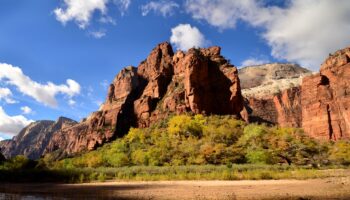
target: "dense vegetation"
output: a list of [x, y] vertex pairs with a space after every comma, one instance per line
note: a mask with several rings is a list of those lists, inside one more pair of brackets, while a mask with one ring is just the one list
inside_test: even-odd
[[144, 180], [165, 179], [239, 179], [288, 178], [309, 177], [318, 176], [312, 172], [312, 168], [330, 168], [334, 166], [346, 166], [350, 164], [350, 143], [345, 141], [333, 143], [326, 142], [322, 143], [306, 136], [301, 129], [289, 128], [269, 127], [264, 125], [248, 124], [229, 116], [177, 115], [144, 129], [132, 128], [126, 136], [95, 150], [78, 156], [57, 161], [55, 159], [55, 153], [48, 155], [36, 162], [31, 161], [22, 156], [18, 156], [0, 165], [3, 176], [0, 180], [9, 179], [11, 172], [25, 173], [25, 169], [31, 169], [34, 174], [46, 173], [45, 176], [54, 179], [59, 173], [60, 180], [71, 181], [81, 181], [102, 180], [114, 178], [121, 179], [140, 179]]
[[245, 163], [256, 164], [275, 164], [282, 163], [298, 165], [310, 165], [317, 166], [335, 164], [350, 164], [350, 145], [346, 142], [341, 142], [331, 145], [327, 142], [321, 143], [305, 135], [301, 129], [290, 128], [268, 127], [264, 125], [251, 124], [247, 124], [230, 116], [213, 116], [205, 117], [202, 115], [179, 115], [144, 129], [132, 128], [126, 136], [102, 147], [94, 151], [89, 152], [77, 157], [62, 160], [58, 162], [50, 163], [50, 154], [43, 159], [52, 167], [60, 168], [109, 167], [138, 166], [171, 166], [194, 165], [205, 165], [209, 164], [218, 165], [245, 164]]

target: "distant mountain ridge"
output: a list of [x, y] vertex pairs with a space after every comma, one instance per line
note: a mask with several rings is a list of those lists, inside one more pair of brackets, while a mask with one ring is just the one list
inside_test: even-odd
[[71, 119], [63, 117], [59, 117], [56, 121], [46, 120], [42, 120], [33, 122], [23, 129], [21, 130], [19, 134], [12, 139], [8, 140], [0, 141], [0, 148], [3, 154], [6, 158], [10, 158], [19, 155], [23, 155], [31, 159], [37, 159], [43, 154], [44, 150], [56, 131], [69, 127], [77, 123], [77, 122]]
[[239, 69], [239, 75], [241, 86], [243, 96], [247, 98], [251, 97], [258, 98], [267, 98], [271, 95], [277, 94], [284, 90], [301, 85], [303, 77], [313, 74], [311, 71], [296, 64], [288, 63], [270, 63], [272, 64], [267, 64], [251, 66], [247, 66]]

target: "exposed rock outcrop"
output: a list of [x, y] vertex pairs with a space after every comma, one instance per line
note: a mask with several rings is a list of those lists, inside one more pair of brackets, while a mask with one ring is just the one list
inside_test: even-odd
[[[277, 86], [283, 85], [281, 93], [279, 87], [276, 93], [271, 86], [272, 84], [264, 84], [265, 77], [268, 77], [263, 73], [266, 69], [261, 69], [257, 70], [253, 68], [243, 69], [240, 77], [243, 87], [242, 93], [246, 96], [246, 106], [249, 113], [250, 121], [264, 122], [281, 126], [302, 127], [306, 133], [315, 138], [323, 140], [329, 140], [350, 139], [350, 47], [338, 51], [328, 57], [322, 65], [319, 73], [310, 74], [307, 71], [305, 75], [303, 70], [293, 70], [303, 78], [295, 79], [297, 84], [302, 80], [301, 86], [294, 84], [296, 87], [284, 88], [285, 76], [275, 82]], [[248, 70], [253, 70], [255, 76], [247, 76]], [[284, 73], [288, 75], [294, 76], [293, 73]], [[252, 77], [258, 76], [257, 81]], [[252, 88], [249, 87], [256, 86]]]
[[246, 99], [246, 106], [248, 111], [249, 117], [249, 121], [252, 122], [265, 123], [271, 125], [278, 125], [284, 127], [301, 127], [302, 116], [301, 113], [300, 91], [300, 87], [292, 87], [274, 95], [266, 96], [263, 98], [255, 98], [251, 97]]
[[241, 81], [241, 85], [242, 91], [243, 96], [247, 98], [252, 97], [260, 99], [273, 95], [278, 94], [287, 89], [300, 86], [302, 81], [302, 78], [311, 74], [312, 72], [296, 64], [271, 63], [273, 64], [268, 64], [252, 66], [244, 67], [239, 70], [239, 77]]
[[336, 52], [328, 57], [322, 65], [320, 71], [320, 73], [304, 78], [302, 84], [301, 102], [302, 104], [302, 126], [305, 132], [316, 138], [327, 140], [349, 139], [350, 137], [350, 47]]
[[269, 124], [274, 125], [278, 125], [286, 127], [301, 127], [301, 116], [300, 85], [303, 77], [310, 75], [310, 71], [295, 64], [284, 64], [274, 63], [272, 64], [261, 65], [245, 67], [239, 70], [239, 76], [241, 81], [242, 93], [245, 98], [245, 105], [249, 115], [249, 121]]
[[37, 121], [30, 124], [26, 127], [16, 136], [12, 139], [8, 140], [0, 141], [0, 148], [3, 154], [6, 158], [10, 158], [19, 155], [23, 155], [31, 159], [38, 159], [43, 153], [46, 147], [56, 131], [65, 129], [77, 123], [70, 119], [61, 117], [56, 121], [51, 121], [47, 120]]
[[93, 113], [84, 121], [67, 129], [56, 132], [54, 136], [46, 149], [46, 152], [51, 152], [59, 150], [64, 154], [69, 155], [87, 150], [91, 150], [104, 143], [126, 134], [130, 127], [147, 127], [158, 120], [163, 119], [172, 113], [182, 113], [186, 112], [212, 114], [226, 114], [235, 115], [239, 118], [241, 117], [240, 113], [243, 109], [243, 99], [241, 93], [237, 69], [221, 56], [219, 47], [213, 47], [206, 49], [191, 49], [186, 52], [181, 51], [174, 53], [170, 44], [166, 42], [158, 45], [152, 51], [146, 60], [142, 62], [137, 68], [132, 67], [128, 67], [124, 69], [118, 74], [109, 88], [107, 98], [105, 102], [101, 107], [99, 111]]

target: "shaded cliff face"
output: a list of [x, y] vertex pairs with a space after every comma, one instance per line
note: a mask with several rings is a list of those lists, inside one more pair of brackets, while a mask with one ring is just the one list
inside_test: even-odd
[[241, 81], [242, 93], [245, 98], [245, 105], [249, 115], [249, 122], [255, 122], [264, 123], [272, 125], [278, 125], [286, 127], [301, 127], [301, 109], [300, 86], [303, 77], [310, 75], [310, 71], [295, 64], [286, 64], [272, 63], [274, 64], [259, 65], [255, 66], [245, 67], [239, 70], [239, 76]]
[[301, 108], [300, 87], [292, 87], [276, 94], [270, 95], [263, 98], [258, 98], [250, 97], [245, 100], [245, 105], [249, 115], [249, 122], [253, 122], [264, 123], [271, 125], [278, 125], [284, 127], [301, 127], [302, 116], [301, 113]]
[[206, 49], [190, 49], [186, 53], [181, 51], [174, 53], [169, 43], [161, 43], [154, 48], [148, 57], [137, 68], [133, 67], [128, 67], [124, 69], [118, 74], [109, 88], [107, 98], [105, 102], [101, 107], [99, 111], [95, 112], [82, 122], [69, 128], [56, 132], [46, 149], [46, 152], [61, 151], [63, 155], [69, 155], [83, 151], [93, 149], [104, 143], [126, 134], [130, 127], [148, 127], [154, 122], [164, 118], [173, 113], [182, 113], [186, 112], [210, 114], [227, 114], [239, 116], [243, 108], [243, 99], [241, 93], [237, 69], [221, 56], [219, 47], [213, 47]]
[[347, 49], [340, 50], [329, 56], [321, 66], [320, 73], [304, 78], [302, 84], [301, 103], [302, 101], [302, 126], [305, 132], [316, 138], [327, 140], [349, 139], [350, 137], [350, 48], [345, 48]]
[[59, 130], [64, 129], [73, 125], [77, 122], [67, 118], [61, 117], [56, 121], [50, 121], [46, 120], [34, 122], [30, 124], [26, 127], [16, 136], [10, 140], [5, 140], [0, 142], [0, 148], [3, 154], [6, 158], [10, 158], [19, 155], [23, 155], [31, 159], [38, 159], [42, 155], [44, 150], [51, 139], [55, 132]]

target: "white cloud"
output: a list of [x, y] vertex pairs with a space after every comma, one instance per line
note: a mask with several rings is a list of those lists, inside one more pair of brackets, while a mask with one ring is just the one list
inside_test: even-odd
[[269, 63], [269, 60], [265, 59], [253, 58], [248, 58], [248, 59], [243, 61], [241, 64], [241, 66], [248, 66], [259, 65]]
[[116, 19], [111, 18], [113, 17], [107, 16], [102, 16], [99, 20], [99, 22], [105, 24], [109, 24], [116, 25], [117, 24], [115, 20]]
[[126, 14], [125, 13], [128, 9], [131, 3], [131, 0], [113, 0], [114, 4], [118, 5], [120, 11], [122, 16]]
[[175, 9], [179, 8], [179, 5], [176, 3], [172, 1], [166, 0], [162, 0], [160, 1], [152, 1], [146, 4], [141, 6], [142, 14], [144, 16], [148, 15], [149, 13], [149, 12], [153, 11], [153, 12], [161, 14], [164, 18], [165, 17], [173, 15]]
[[[89, 24], [95, 12], [100, 12], [102, 16], [100, 20], [102, 20], [102, 23], [108, 22], [109, 23], [115, 24], [115, 21], [107, 14], [108, 10], [108, 4], [111, 0], [64, 0], [63, 6], [57, 8], [53, 11], [55, 15], [57, 20], [61, 22], [64, 26], [68, 21], [75, 21], [81, 29], [85, 29]], [[113, 0], [113, 3], [118, 6], [122, 16], [124, 14], [131, 4], [131, 0]]]
[[238, 19], [241, 19], [248, 15], [256, 9], [256, 4], [254, 0], [235, 1], [231, 0], [187, 0], [185, 4], [185, 9], [186, 7], [187, 12], [191, 13], [193, 18], [199, 20], [206, 20], [208, 23], [221, 29], [234, 28], [236, 25]]
[[274, 6], [264, 7], [262, 1], [252, 0], [241, 1], [221, 0], [187, 0], [185, 4], [187, 12], [191, 13], [194, 19], [207, 21], [208, 23], [221, 29], [234, 28], [238, 20], [246, 21], [253, 26], [260, 27], [264, 30], [261, 35], [267, 42], [271, 48], [271, 55], [279, 59], [284, 59], [292, 62], [296, 62], [304, 66], [308, 66], [316, 70], [329, 53], [349, 45], [350, 41], [349, 33], [350, 31], [350, 4], [348, 0], [339, 0], [335, 1], [323, 0], [290, 0], [284, 8]]
[[99, 11], [103, 14], [106, 14], [107, 10], [106, 3], [107, 5], [108, 0], [86, 0], [82, 1], [76, 0], [64, 0], [65, 8], [56, 8], [54, 11], [57, 20], [61, 22], [63, 24], [65, 24], [69, 21], [74, 21], [78, 24], [80, 28], [84, 29], [89, 23], [93, 14], [95, 11]]
[[3, 100], [7, 103], [10, 104], [18, 103], [16, 101], [12, 99], [12, 91], [11, 93], [10, 89], [6, 88], [0, 88], [0, 101]]
[[193, 47], [203, 47], [207, 42], [205, 39], [204, 35], [195, 27], [193, 27], [189, 24], [179, 24], [179, 25], [171, 29], [172, 34], [170, 39], [171, 40], [169, 41], [175, 45], [177, 49], [183, 50], [185, 51]]
[[72, 99], [69, 99], [68, 103], [70, 106], [74, 106], [76, 103], [77, 102]]
[[5, 140], [4, 138], [0, 137], [0, 141]]
[[33, 112], [31, 108], [27, 106], [24, 106], [20, 108], [22, 110], [22, 114], [31, 114]]
[[12, 136], [17, 135], [23, 128], [29, 124], [30, 123], [35, 121], [31, 120], [30, 120], [21, 115], [14, 116], [10, 116], [6, 114], [2, 107], [0, 105], [0, 133], [6, 134]]
[[6, 84], [12, 85], [16, 86], [19, 91], [23, 94], [29, 96], [33, 98], [37, 101], [49, 106], [53, 107], [57, 106], [56, 95], [58, 94], [62, 94], [66, 95], [70, 98], [80, 93], [80, 85], [76, 81], [69, 79], [66, 82], [66, 84], [56, 85], [51, 82], [45, 84], [41, 84], [30, 79], [32, 78], [25, 75], [19, 67], [16, 67], [9, 64], [0, 63], [0, 81], [5, 81]]
[[90, 35], [95, 38], [98, 39], [102, 38], [102, 37], [106, 36], [106, 31], [104, 30], [101, 30], [97, 31], [93, 31], [89, 32], [89, 36]]

